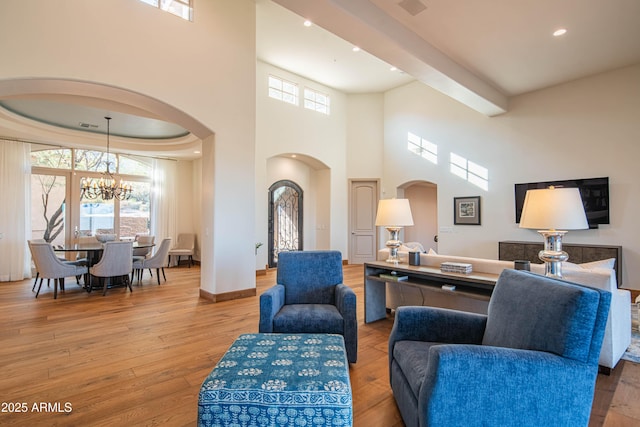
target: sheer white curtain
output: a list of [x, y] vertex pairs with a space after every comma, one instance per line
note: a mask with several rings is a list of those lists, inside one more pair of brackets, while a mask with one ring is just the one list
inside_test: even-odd
[[30, 256], [28, 252], [27, 240], [31, 238], [31, 217], [30, 208], [31, 184], [30, 144], [0, 139], [0, 196], [3, 206], [0, 210], [0, 281], [11, 281], [22, 280], [31, 276]]
[[175, 204], [176, 196], [177, 162], [170, 160], [154, 159], [153, 164], [153, 175], [151, 209], [151, 234], [155, 236], [155, 241], [158, 245], [164, 238], [176, 236], [176, 209]]

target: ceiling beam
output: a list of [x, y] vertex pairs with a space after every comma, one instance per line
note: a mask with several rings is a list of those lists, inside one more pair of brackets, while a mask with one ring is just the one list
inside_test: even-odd
[[427, 85], [481, 113], [491, 117], [507, 112], [508, 100], [504, 94], [445, 55], [439, 50], [376, 6], [368, 0], [273, 0], [278, 4], [311, 21], [315, 24], [356, 45], [382, 60], [393, 65]]

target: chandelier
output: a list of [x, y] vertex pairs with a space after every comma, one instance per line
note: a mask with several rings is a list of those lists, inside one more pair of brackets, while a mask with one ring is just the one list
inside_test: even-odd
[[110, 152], [109, 147], [110, 128], [109, 126], [111, 117], [106, 116], [107, 124], [107, 150], [106, 171], [99, 180], [82, 178], [81, 183], [81, 198], [95, 199], [100, 197], [104, 200], [110, 200], [114, 198], [121, 200], [128, 200], [132, 193], [132, 188], [131, 184], [125, 184], [121, 179], [119, 185], [110, 171]]

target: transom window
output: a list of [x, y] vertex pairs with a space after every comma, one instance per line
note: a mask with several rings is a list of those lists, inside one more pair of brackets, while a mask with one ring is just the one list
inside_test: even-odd
[[268, 80], [269, 90], [269, 97], [283, 101], [294, 105], [298, 105], [299, 91], [298, 85], [294, 83], [272, 75], [270, 75]]
[[309, 88], [305, 88], [304, 93], [304, 106], [305, 108], [329, 115], [330, 113], [330, 97], [327, 95]]
[[139, 0], [145, 3], [156, 7], [162, 10], [182, 18], [183, 19], [191, 21], [193, 20], [193, 7], [192, 0]]

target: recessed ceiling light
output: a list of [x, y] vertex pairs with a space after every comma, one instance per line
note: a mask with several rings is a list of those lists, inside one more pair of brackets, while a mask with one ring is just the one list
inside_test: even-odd
[[553, 32], [553, 36], [557, 37], [560, 36], [561, 36], [567, 33], [567, 29], [563, 28], [560, 28]]
[[292, 154], [291, 156], [292, 158], [296, 158], [298, 156], [296, 154]]
[[305, 20], [303, 25], [306, 27], [308, 27], [312, 26], [312, 22], [308, 20]]
[[195, 150], [197, 151], [192, 152], [195, 154], [199, 154], [202, 152]]
[[359, 52], [361, 49], [357, 46], [355, 46], [352, 48], [353, 52]]
[[390, 71], [397, 71], [397, 68], [394, 66], [393, 65], [390, 69]]

